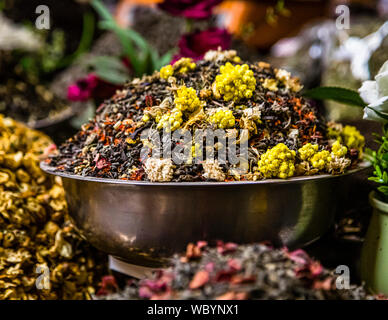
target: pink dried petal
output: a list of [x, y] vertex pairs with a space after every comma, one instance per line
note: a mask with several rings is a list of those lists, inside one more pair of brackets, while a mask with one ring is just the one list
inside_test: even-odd
[[100, 158], [97, 162], [96, 165], [97, 169], [102, 169], [109, 166], [110, 164], [111, 163], [104, 158]]
[[322, 281], [320, 280], [316, 280], [313, 285], [313, 289], [320, 290], [324, 290], [328, 291], [332, 289], [332, 278], [328, 277], [328, 278]]
[[305, 265], [305, 264], [309, 263], [311, 259], [305, 251], [301, 249], [297, 249], [297, 250], [290, 252], [286, 252], [286, 254], [290, 259], [299, 264]]
[[208, 244], [208, 242], [204, 241], [199, 241], [197, 242], [197, 246], [200, 250], [201, 249], [207, 246]]
[[235, 259], [229, 259], [228, 262], [228, 266], [234, 270], [238, 271], [241, 270], [242, 266], [241, 267], [241, 262], [239, 260]]
[[166, 281], [160, 279], [158, 280], [144, 280], [142, 283], [142, 285], [149, 288], [150, 290], [155, 291], [162, 291], [166, 290], [167, 286], [167, 285]]
[[150, 299], [152, 297], [153, 293], [147, 286], [143, 286], [139, 288], [139, 297], [145, 299]]
[[314, 277], [319, 275], [323, 272], [323, 268], [321, 264], [317, 261], [313, 261], [310, 265], [309, 268], [311, 273]]
[[237, 250], [238, 246], [236, 243], [229, 242], [224, 244], [222, 241], [218, 241], [217, 244], [217, 251], [221, 254], [225, 254], [235, 252], [233, 251]]
[[210, 272], [203, 270], [199, 270], [194, 276], [189, 285], [189, 288], [192, 289], [197, 289], [208, 283], [210, 278], [209, 273]]
[[215, 262], [210, 262], [205, 265], [205, 270], [209, 272], [210, 273], [214, 271], [215, 264], [213, 263]]
[[254, 276], [248, 276], [248, 277], [240, 275], [236, 275], [234, 276], [233, 276], [230, 282], [232, 283], [230, 284], [240, 284], [251, 283], [256, 281], [256, 277]]

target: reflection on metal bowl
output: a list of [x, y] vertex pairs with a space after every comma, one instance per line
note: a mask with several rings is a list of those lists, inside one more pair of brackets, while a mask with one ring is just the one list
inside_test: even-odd
[[155, 267], [165, 264], [171, 254], [183, 251], [188, 243], [200, 240], [214, 241], [219, 240], [241, 243], [257, 242], [267, 240], [276, 245], [285, 245], [292, 248], [300, 247], [317, 239], [326, 232], [333, 222], [334, 216], [342, 197], [346, 193], [349, 175], [353, 175], [368, 167], [367, 163], [360, 164], [357, 169], [352, 170], [341, 176], [324, 175], [292, 178], [285, 180], [264, 180], [253, 182], [204, 182], [158, 183], [105, 179], [72, 175], [56, 171], [42, 162], [41, 167], [45, 172], [62, 177], [71, 216], [87, 240], [97, 248], [132, 264]]

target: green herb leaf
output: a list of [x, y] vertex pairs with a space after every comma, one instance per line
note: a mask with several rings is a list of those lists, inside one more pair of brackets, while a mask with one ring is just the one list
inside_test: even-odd
[[319, 87], [306, 91], [303, 96], [310, 98], [320, 100], [331, 100], [348, 105], [360, 107], [365, 107], [365, 103], [360, 96], [358, 92], [353, 90], [337, 87]]
[[385, 195], [388, 195], [388, 186], [381, 186], [377, 188], [378, 190], [379, 191]]
[[128, 71], [126, 67], [119, 58], [108, 56], [99, 56], [94, 58], [89, 62], [89, 66], [91, 66], [99, 77], [104, 80], [110, 83], [120, 85], [125, 83], [129, 79], [129, 75]]

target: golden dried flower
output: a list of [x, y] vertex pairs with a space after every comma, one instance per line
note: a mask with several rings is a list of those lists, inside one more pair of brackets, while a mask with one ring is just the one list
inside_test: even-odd
[[215, 85], [217, 91], [222, 95], [224, 100], [228, 101], [232, 100], [236, 102], [244, 98], [251, 98], [255, 89], [256, 84], [256, 80], [253, 74], [253, 71], [249, 69], [247, 64], [233, 66], [229, 61], [226, 64], [220, 67], [220, 74], [216, 76]]

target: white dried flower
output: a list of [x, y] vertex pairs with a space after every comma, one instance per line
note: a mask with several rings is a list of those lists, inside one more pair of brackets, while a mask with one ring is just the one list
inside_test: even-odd
[[5, 17], [0, 12], [0, 49], [5, 50], [23, 49], [24, 50], [33, 51], [38, 49], [41, 47], [42, 43], [38, 37], [32, 32], [26, 28], [15, 24], [10, 20]]
[[351, 160], [344, 157], [340, 157], [334, 156], [333, 154], [331, 155], [332, 159], [328, 164], [328, 166], [327, 168], [329, 173], [334, 174], [340, 174], [344, 173], [345, 169], [351, 164]]
[[153, 182], [167, 182], [172, 180], [175, 166], [173, 164], [171, 159], [160, 159], [150, 158], [146, 160], [144, 167], [146, 173], [149, 179]]
[[238, 58], [237, 53], [235, 50], [227, 50], [223, 51], [219, 50], [209, 50], [204, 56], [204, 60], [208, 61], [219, 62], [227, 60], [232, 61], [236, 58]]
[[206, 160], [202, 163], [203, 169], [204, 167], [204, 172], [203, 176], [208, 179], [210, 179], [218, 181], [224, 181], [225, 179], [225, 175], [220, 166], [218, 160]]

